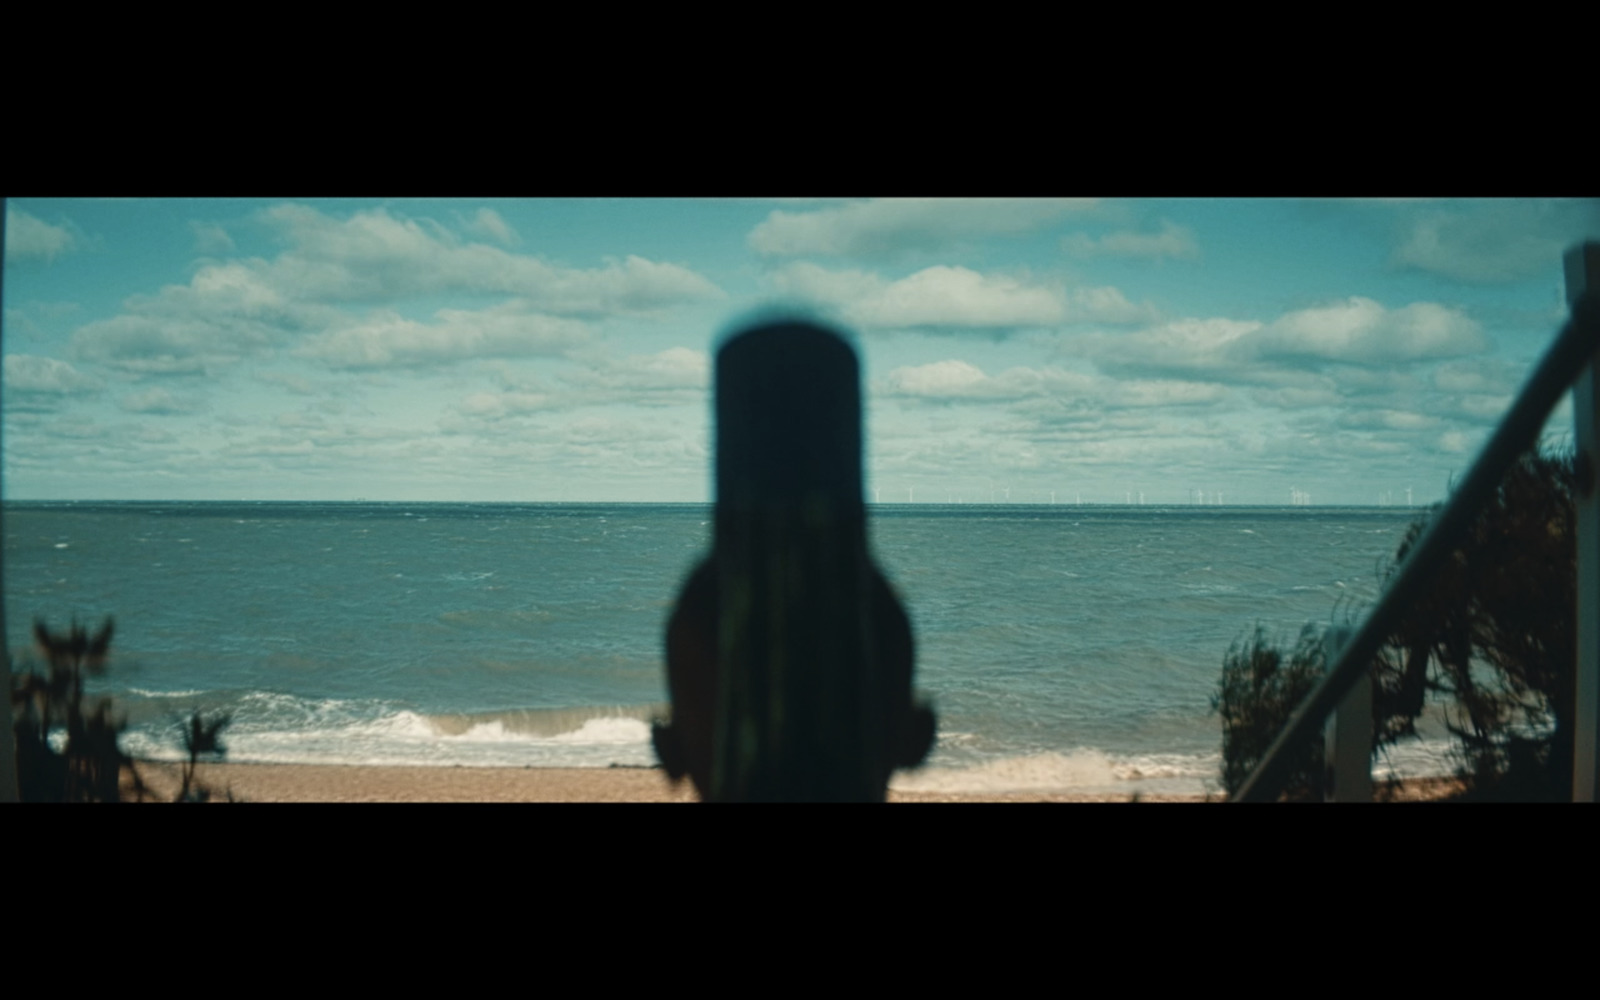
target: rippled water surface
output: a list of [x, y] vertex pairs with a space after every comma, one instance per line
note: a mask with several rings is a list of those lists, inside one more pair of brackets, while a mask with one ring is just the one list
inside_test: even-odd
[[[113, 667], [96, 689], [118, 696], [131, 718], [125, 744], [140, 754], [175, 755], [170, 719], [192, 707], [231, 708], [230, 758], [240, 760], [589, 765], [652, 763], [647, 722], [665, 700], [660, 638], [677, 586], [709, 542], [711, 508], [697, 505], [291, 504], [7, 504], [5, 520], [6, 637], [14, 656], [26, 658], [31, 620], [117, 620]], [[1394, 509], [892, 505], [873, 509], [873, 548], [911, 613], [918, 645], [918, 684], [941, 713], [941, 739], [929, 769], [899, 779], [909, 787], [1100, 787], [1197, 790], [1215, 775], [1220, 734], [1208, 704], [1228, 645], [1257, 622], [1285, 636], [1375, 598], [1380, 571], [1414, 512]]]

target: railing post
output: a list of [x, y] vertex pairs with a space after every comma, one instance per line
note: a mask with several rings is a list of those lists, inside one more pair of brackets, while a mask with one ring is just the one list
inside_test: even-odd
[[[1363, 672], [1327, 720], [1325, 731], [1325, 766], [1324, 799], [1329, 802], [1372, 802], [1371, 764], [1373, 723], [1370, 673]], [[1352, 629], [1335, 627], [1327, 634], [1325, 655], [1327, 664], [1337, 663], [1338, 655], [1351, 637]]]
[[[1600, 475], [1600, 417], [1597, 413], [1597, 398], [1600, 394], [1600, 352], [1593, 354], [1573, 385], [1573, 395], [1576, 447], [1577, 643], [1573, 802], [1600, 802], [1600, 742], [1597, 738], [1597, 726], [1600, 722], [1600, 490], [1595, 489]], [[1568, 249], [1564, 258], [1566, 293], [1569, 306], [1586, 292], [1600, 288], [1600, 242], [1591, 241]]]

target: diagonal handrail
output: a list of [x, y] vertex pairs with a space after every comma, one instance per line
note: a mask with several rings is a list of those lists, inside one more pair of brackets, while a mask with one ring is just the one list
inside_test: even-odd
[[1342, 650], [1334, 667], [1300, 705], [1231, 802], [1272, 801], [1278, 796], [1289, 766], [1288, 748], [1304, 744], [1372, 662], [1379, 649], [1417, 597], [1430, 588], [1441, 565], [1466, 536], [1475, 517], [1498, 488], [1507, 470], [1532, 445], [1553, 408], [1600, 347], [1600, 292], [1588, 291], [1573, 303], [1572, 314], [1442, 513], [1434, 518], [1369, 616]]

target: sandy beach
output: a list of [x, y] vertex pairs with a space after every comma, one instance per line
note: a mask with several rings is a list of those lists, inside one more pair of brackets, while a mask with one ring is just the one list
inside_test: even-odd
[[[223, 801], [227, 792], [244, 802], [378, 803], [519, 802], [525, 803], [632, 802], [682, 803], [699, 801], [690, 782], [671, 783], [659, 768], [631, 767], [591, 768], [514, 768], [252, 764], [200, 764], [197, 779]], [[976, 792], [932, 792], [890, 791], [891, 803], [1129, 802], [1129, 794], [1079, 793], [1068, 791], [996, 791]], [[181, 764], [143, 761], [137, 767], [156, 799], [171, 801], [181, 783]], [[1456, 785], [1447, 779], [1420, 779], [1405, 783], [1399, 801], [1423, 801], [1445, 797]], [[1207, 802], [1201, 795], [1149, 795], [1138, 798], [1140, 802]]]

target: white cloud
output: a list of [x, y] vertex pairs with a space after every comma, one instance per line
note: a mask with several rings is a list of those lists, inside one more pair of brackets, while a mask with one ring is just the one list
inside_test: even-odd
[[630, 356], [614, 360], [608, 360], [568, 377], [567, 381], [574, 384], [640, 392], [682, 390], [700, 394], [710, 386], [710, 356], [704, 351], [681, 347], [673, 347], [654, 354]]
[[1340, 426], [1356, 429], [1378, 429], [1400, 431], [1414, 431], [1437, 427], [1441, 422], [1438, 416], [1408, 410], [1379, 409], [1347, 411], [1337, 419]]
[[923, 365], [901, 367], [890, 372], [883, 382], [883, 390], [890, 395], [931, 401], [1047, 399], [1075, 404], [1089, 404], [1094, 410], [1192, 405], [1220, 401], [1228, 392], [1220, 385], [1169, 380], [1141, 380], [1123, 381], [1056, 368], [1014, 367], [992, 377], [971, 363], [955, 358]]
[[137, 373], [195, 373], [209, 371], [249, 357], [261, 357], [297, 334], [342, 323], [344, 314], [335, 308], [302, 302], [273, 286], [257, 268], [245, 263], [232, 262], [203, 266], [186, 285], [167, 285], [154, 295], [135, 295], [126, 300], [122, 314], [82, 326], [72, 335], [72, 356]]
[[82, 248], [86, 242], [71, 225], [52, 225], [14, 206], [9, 206], [6, 214], [5, 255], [8, 263], [12, 260], [43, 259], [49, 263], [62, 254]]
[[307, 396], [316, 394], [316, 389], [310, 381], [304, 377], [290, 373], [271, 371], [259, 371], [254, 373], [255, 378], [265, 383], [279, 386], [296, 395]]
[[952, 359], [916, 366], [901, 367], [890, 372], [885, 381], [890, 392], [900, 395], [935, 398], [981, 395], [983, 388], [993, 382], [980, 368], [961, 360]]
[[4, 328], [14, 344], [20, 339], [33, 339], [41, 336], [42, 332], [38, 324], [33, 321], [23, 310], [8, 307], [3, 310]]
[[1492, 199], [1465, 203], [1452, 209], [1417, 211], [1404, 222], [1390, 261], [1396, 265], [1425, 271], [1471, 284], [1509, 282], [1541, 274], [1560, 275], [1564, 248], [1583, 239], [1600, 238], [1600, 199]]
[[1483, 352], [1491, 345], [1477, 323], [1459, 311], [1431, 303], [1416, 303], [1390, 311], [1371, 299], [1353, 297], [1342, 302], [1285, 314], [1253, 338], [1254, 353], [1261, 358], [1315, 358], [1367, 366], [1458, 357]]
[[313, 441], [304, 438], [298, 439], [285, 438], [277, 440], [262, 440], [241, 444], [231, 445], [221, 450], [222, 454], [230, 458], [255, 457], [305, 456], [315, 452], [318, 448]]
[[382, 209], [356, 213], [342, 221], [303, 205], [285, 204], [264, 211], [261, 216], [288, 236], [292, 249], [260, 269], [270, 285], [318, 301], [384, 301], [449, 291], [495, 293], [525, 297], [537, 310], [562, 315], [598, 316], [619, 313], [646, 313], [674, 305], [722, 298], [725, 294], [706, 278], [685, 267], [630, 255], [593, 269], [565, 268], [480, 243], [463, 244], [438, 224], [395, 217]]
[[1510, 409], [1515, 397], [1508, 395], [1465, 394], [1453, 398], [1447, 397], [1446, 404], [1452, 407], [1456, 413], [1472, 421], [1497, 423]]
[[204, 255], [220, 254], [234, 251], [236, 247], [232, 238], [223, 226], [219, 224], [196, 221], [191, 221], [189, 225], [195, 239], [195, 251]]
[[1228, 391], [1224, 386], [1211, 383], [1171, 380], [1139, 380], [1117, 383], [1108, 396], [1108, 401], [1111, 405], [1123, 407], [1151, 407], [1158, 408], [1215, 403], [1227, 399]]
[[1440, 365], [1432, 375], [1433, 387], [1445, 392], [1464, 393], [1487, 393], [1497, 395], [1508, 395], [1515, 392], [1527, 375], [1526, 367], [1500, 360], [1483, 358], [1455, 361]]
[[1331, 407], [1342, 404], [1344, 400], [1330, 380], [1320, 384], [1305, 386], [1290, 386], [1273, 389], [1257, 389], [1251, 393], [1251, 398], [1261, 405], [1281, 409], [1302, 411], [1316, 408]]
[[207, 265], [198, 270], [188, 284], [164, 286], [155, 296], [138, 295], [130, 297], [124, 305], [129, 312], [162, 317], [254, 321], [288, 329], [302, 329], [323, 323], [336, 314], [327, 308], [306, 304], [298, 300], [297, 289], [275, 285], [256, 267], [248, 263], [231, 262]]
[[12, 393], [63, 396], [95, 392], [103, 387], [101, 381], [78, 370], [66, 362], [51, 358], [29, 355], [11, 354], [4, 357], [4, 389], [8, 399]]
[[85, 325], [72, 336], [73, 357], [140, 374], [191, 374], [209, 371], [266, 350], [278, 337], [277, 332], [262, 324], [218, 322], [128, 314]]
[[[560, 268], [484, 245], [457, 245], [441, 227], [395, 218], [380, 209], [340, 221], [303, 206], [282, 205], [265, 213], [289, 234], [294, 247], [271, 262], [255, 259], [206, 264], [187, 283], [126, 300], [122, 315], [82, 326], [73, 336], [73, 356], [138, 373], [192, 373], [213, 370], [249, 357], [263, 357], [300, 339], [296, 354], [342, 369], [430, 364], [467, 359], [556, 353], [585, 339], [587, 330], [573, 315], [646, 314], [664, 305], [722, 294], [711, 283], [683, 268], [631, 256], [588, 271]], [[535, 293], [482, 311], [440, 310], [431, 323], [416, 322], [387, 311], [356, 320], [331, 302], [406, 298], [452, 290], [504, 293], [517, 287]]]
[[1032, 231], [1066, 215], [1095, 208], [1099, 199], [907, 199], [868, 200], [809, 212], [774, 211], [748, 235], [748, 243], [753, 251], [766, 256], [820, 255], [831, 256], [881, 256], [913, 249], [932, 250], [967, 238]]
[[294, 430], [322, 430], [327, 428], [327, 421], [322, 415], [308, 411], [302, 410], [280, 413], [274, 422], [278, 427]]
[[1148, 234], [1129, 231], [1116, 231], [1095, 239], [1083, 233], [1075, 233], [1062, 239], [1062, 250], [1076, 257], [1113, 256], [1155, 258], [1167, 257], [1189, 259], [1199, 257], [1199, 249], [1191, 230], [1164, 219], [1159, 233]]
[[1148, 302], [1138, 305], [1129, 302], [1120, 290], [1110, 286], [1075, 289], [1072, 294], [1068, 318], [1068, 322], [1097, 322], [1111, 324], [1153, 323], [1160, 318], [1158, 310]]
[[110, 438], [110, 428], [92, 419], [82, 418], [65, 418], [57, 420], [46, 428], [49, 435], [64, 438], [102, 442]]
[[[476, 400], [472, 411], [463, 406], [441, 417], [438, 425], [450, 438], [446, 456], [451, 464], [471, 473], [475, 481], [504, 474], [503, 470], [547, 469], [555, 479], [564, 480], [581, 469], [620, 479], [674, 472], [696, 480], [704, 474], [706, 454], [703, 430], [680, 427], [669, 421], [592, 414], [564, 415], [558, 420], [535, 420], [520, 433], [508, 435], [494, 425], [498, 418], [532, 412], [542, 407], [504, 398]], [[526, 471], [515, 473], [525, 480]]]
[[653, 354], [613, 357], [602, 349], [590, 348], [566, 352], [568, 359], [580, 367], [558, 376], [559, 385], [553, 388], [537, 375], [500, 361], [485, 366], [502, 388], [492, 391], [472, 393], [460, 400], [452, 413], [441, 418], [441, 426], [453, 434], [478, 429], [464, 420], [497, 420], [545, 411], [572, 411], [594, 406], [618, 404], [641, 407], [702, 407], [710, 384], [710, 357], [705, 351], [676, 346]]
[[824, 307], [838, 307], [845, 306], [880, 292], [886, 283], [876, 275], [857, 270], [828, 270], [809, 262], [794, 262], [769, 275], [768, 283], [779, 294]]
[[883, 328], [1010, 328], [1051, 325], [1062, 321], [1067, 316], [1062, 292], [1001, 275], [983, 275], [965, 268], [940, 265], [923, 269], [856, 301], [847, 311], [850, 318], [864, 326]]
[[[1008, 275], [982, 274], [966, 268], [940, 265], [926, 268], [891, 283], [874, 274], [855, 270], [830, 271], [807, 262], [795, 262], [770, 275], [769, 285], [781, 294], [837, 313], [844, 322], [854, 327], [882, 329], [969, 330], [1005, 331], [1021, 327], [1050, 325], [1070, 321], [1067, 297], [1062, 290]], [[1087, 318], [1092, 312], [1138, 312], [1113, 289], [1096, 289], [1078, 300], [1081, 314], [1070, 318]]]
[[1347, 365], [1334, 365], [1327, 368], [1336, 378], [1341, 392], [1348, 396], [1361, 397], [1365, 405], [1380, 405], [1380, 397], [1415, 399], [1425, 388], [1425, 380], [1419, 379], [1413, 366], [1385, 365], [1366, 367]]
[[1250, 338], [1264, 327], [1260, 322], [1213, 318], [1191, 318], [1170, 321], [1124, 334], [1098, 333], [1074, 337], [1063, 347], [1090, 357], [1103, 368], [1120, 371], [1196, 375], [1219, 377], [1239, 374], [1241, 366], [1251, 359]]
[[121, 409], [130, 412], [170, 415], [188, 413], [194, 411], [194, 406], [175, 400], [164, 387], [152, 387], [144, 391], [133, 393], [123, 397], [119, 402]]
[[481, 207], [474, 216], [464, 224], [464, 229], [472, 234], [487, 238], [507, 247], [513, 246], [520, 242], [518, 234], [495, 210]]
[[459, 412], [470, 417], [491, 420], [549, 410], [555, 408], [554, 400], [550, 394], [509, 391], [505, 392], [481, 392], [472, 394], [462, 399], [458, 406]]
[[[176, 444], [178, 440], [171, 432], [162, 429], [141, 424], [135, 424], [128, 428], [127, 434], [134, 440], [146, 445]], [[165, 453], [170, 453], [171, 449], [164, 449]]]
[[1120, 372], [1202, 376], [1221, 381], [1313, 388], [1306, 378], [1333, 365], [1353, 366], [1339, 372], [1340, 383], [1349, 391], [1372, 392], [1402, 388], [1403, 374], [1393, 367], [1468, 356], [1488, 350], [1491, 344], [1477, 323], [1460, 311], [1432, 303], [1415, 303], [1391, 310], [1370, 299], [1355, 297], [1337, 303], [1289, 312], [1268, 324], [1219, 318], [1174, 320], [1125, 334], [1090, 334], [1063, 341], [1063, 347], [1089, 356], [1104, 369]]
[[453, 362], [476, 358], [500, 358], [558, 354], [588, 338], [587, 327], [581, 322], [526, 311], [526, 303], [514, 302], [480, 311], [440, 309], [433, 323], [420, 323], [390, 311], [379, 311], [359, 321], [308, 339], [295, 353], [325, 363], [331, 367], [351, 369], [418, 366]]

